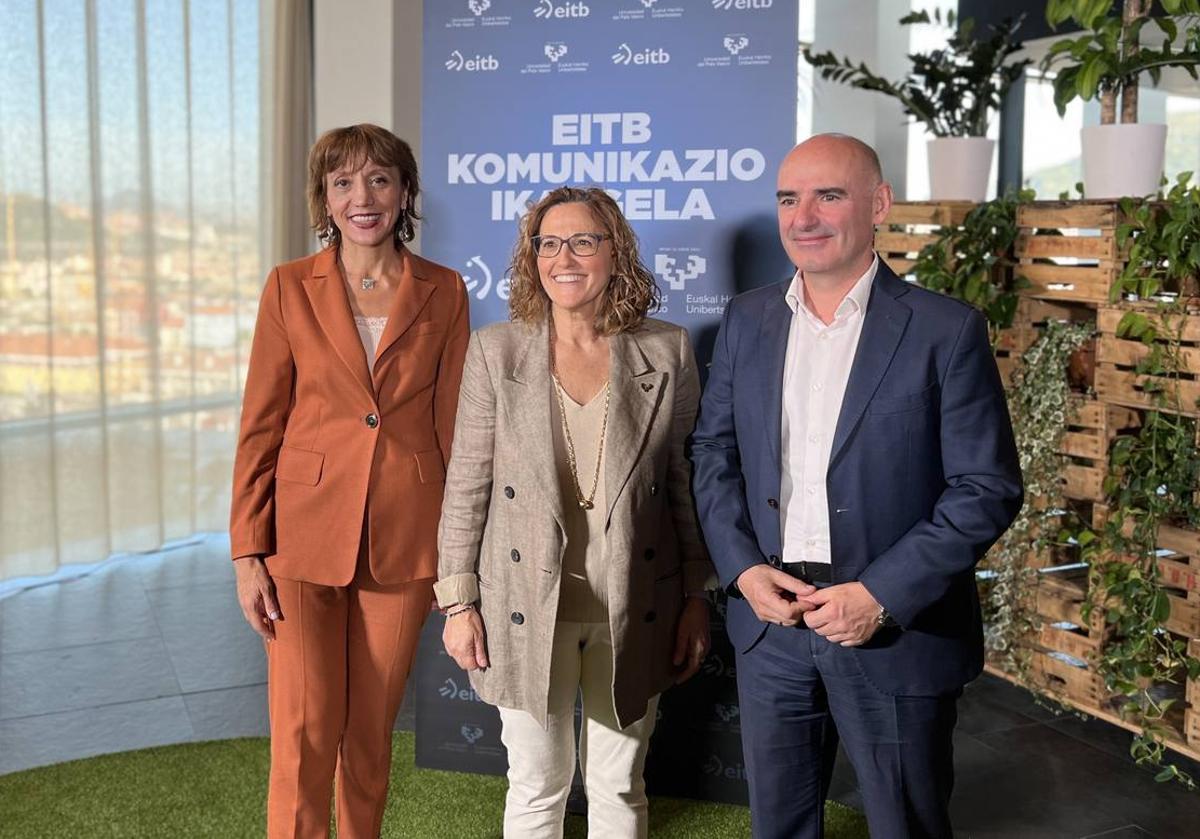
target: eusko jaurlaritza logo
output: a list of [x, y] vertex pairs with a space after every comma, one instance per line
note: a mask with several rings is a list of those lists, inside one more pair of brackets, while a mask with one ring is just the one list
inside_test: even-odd
[[628, 44], [623, 42], [617, 48], [612, 57], [612, 63], [619, 65], [661, 65], [669, 63], [671, 57], [669, 52], [661, 47], [645, 48], [635, 51]]

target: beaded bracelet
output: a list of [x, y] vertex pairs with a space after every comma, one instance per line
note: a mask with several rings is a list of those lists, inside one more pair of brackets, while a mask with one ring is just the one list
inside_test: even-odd
[[452, 611], [449, 610], [444, 613], [444, 617], [448, 618], [470, 611], [475, 611], [475, 607], [473, 603], [467, 603]]

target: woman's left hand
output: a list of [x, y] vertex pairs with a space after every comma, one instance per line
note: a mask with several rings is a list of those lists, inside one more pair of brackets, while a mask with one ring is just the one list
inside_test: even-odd
[[707, 654], [710, 646], [709, 621], [709, 605], [707, 600], [697, 597], [687, 597], [677, 625], [676, 639], [673, 663], [676, 668], [683, 668], [676, 679], [676, 683], [684, 682], [696, 673]]

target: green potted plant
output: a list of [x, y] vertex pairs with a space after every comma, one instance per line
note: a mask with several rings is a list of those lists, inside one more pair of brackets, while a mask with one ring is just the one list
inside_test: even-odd
[[1119, 203], [1124, 220], [1116, 229], [1117, 246], [1130, 249], [1124, 268], [1110, 289], [1110, 302], [1117, 302], [1124, 294], [1139, 299], [1159, 299], [1163, 293], [1189, 299], [1200, 294], [1200, 184], [1190, 184], [1191, 172], [1185, 172], [1178, 175], [1174, 184], [1154, 199], [1122, 198]]
[[[1010, 20], [992, 28], [992, 35], [984, 41], [978, 37], [972, 18], [957, 21], [952, 11], [945, 16], [945, 25], [952, 30], [946, 48], [909, 55], [913, 67], [907, 78], [893, 82], [872, 72], [865, 64], [838, 57], [831, 52], [817, 53], [807, 47], [802, 54], [825, 79], [884, 94], [898, 100], [907, 116], [924, 124], [933, 137], [928, 148], [932, 199], [984, 201], [990, 172], [994, 141], [985, 138], [990, 118], [1012, 83], [1021, 77], [1029, 60], [1009, 61], [1023, 46], [1013, 36], [1022, 19]], [[944, 21], [939, 11], [932, 16], [921, 10], [900, 19], [902, 25]]]
[[[1124, 0], [1116, 4], [1099, 0], [1047, 0], [1046, 19], [1053, 28], [1070, 21], [1082, 28], [1083, 33], [1054, 42], [1041, 64], [1043, 71], [1058, 70], [1053, 82], [1057, 107], [1061, 115], [1073, 99], [1099, 100], [1101, 109], [1100, 125], [1082, 128], [1084, 191], [1087, 198], [1110, 198], [1148, 195], [1157, 189], [1163, 170], [1167, 126], [1137, 122], [1139, 79], [1144, 73], [1156, 84], [1165, 68], [1180, 68], [1196, 79], [1200, 56], [1200, 0]], [[1159, 47], [1142, 44], [1143, 29], [1152, 22], [1163, 38]]]

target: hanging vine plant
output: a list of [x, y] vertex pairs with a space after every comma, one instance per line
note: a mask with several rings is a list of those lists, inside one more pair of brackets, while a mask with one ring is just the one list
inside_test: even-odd
[[1185, 310], [1179, 303], [1161, 306], [1153, 316], [1137, 311], [1126, 312], [1118, 326], [1118, 337], [1141, 340], [1148, 348], [1134, 372], [1150, 377], [1157, 409], [1146, 412], [1139, 433], [1118, 438], [1110, 449], [1110, 471], [1104, 486], [1111, 512], [1100, 538], [1090, 544], [1084, 554], [1089, 564], [1089, 599], [1084, 608], [1085, 618], [1100, 607], [1112, 634], [1097, 663], [1107, 687], [1119, 697], [1121, 716], [1142, 727], [1130, 749], [1137, 763], [1159, 767], [1158, 780], [1177, 780], [1194, 789], [1195, 780], [1175, 765], [1165, 763], [1165, 739], [1171, 731], [1167, 716], [1177, 701], [1162, 689], [1186, 679], [1200, 678], [1200, 662], [1187, 654], [1187, 642], [1163, 628], [1171, 615], [1171, 601], [1161, 582], [1158, 565], [1158, 534], [1163, 523], [1200, 529], [1200, 511], [1194, 498], [1200, 483], [1200, 453], [1197, 449], [1197, 420], [1181, 414], [1180, 409], [1194, 411], [1197, 406], [1182, 406], [1179, 382], [1184, 367], [1180, 349]]
[[1070, 389], [1067, 372], [1069, 359], [1093, 334], [1093, 325], [1051, 322], [1035, 343], [1023, 355], [1009, 394], [1009, 406], [1024, 481], [1026, 501], [1014, 522], [989, 553], [986, 565], [991, 574], [983, 604], [986, 625], [985, 644], [999, 666], [1025, 682], [1028, 674], [1028, 651], [1022, 643], [1037, 626], [1034, 598], [1037, 571], [1026, 561], [1030, 552], [1047, 550], [1060, 529], [1054, 525], [1063, 505], [1062, 475], [1066, 457], [1059, 453], [1070, 416]]

